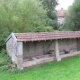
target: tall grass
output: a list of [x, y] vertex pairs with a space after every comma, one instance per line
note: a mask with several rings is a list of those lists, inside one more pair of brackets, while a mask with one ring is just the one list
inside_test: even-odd
[[2, 49], [0, 52], [0, 70], [4, 70], [8, 67], [7, 66], [11, 64], [11, 60], [9, 56], [7, 54], [5, 49]]

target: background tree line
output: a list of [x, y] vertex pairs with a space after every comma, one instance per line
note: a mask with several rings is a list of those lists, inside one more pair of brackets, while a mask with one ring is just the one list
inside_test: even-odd
[[57, 16], [55, 8], [56, 4], [57, 6], [57, 1], [55, 0], [1, 0], [0, 3], [0, 52], [2, 48], [5, 48], [5, 42], [4, 42], [7, 36], [12, 32], [39, 32], [44, 31], [42, 32], [49, 31], [54, 31], [52, 30], [57, 29], [56, 26], [57, 28], [57, 24], [56, 20]]
[[63, 25], [62, 30], [73, 31], [79, 31], [80, 29], [80, 0], [74, 0], [74, 3], [69, 7], [67, 12], [65, 16], [64, 24]]

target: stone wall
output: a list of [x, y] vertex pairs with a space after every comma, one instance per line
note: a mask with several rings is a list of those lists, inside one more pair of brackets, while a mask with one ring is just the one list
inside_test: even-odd
[[23, 43], [23, 56], [39, 56], [45, 54], [50, 50], [54, 50], [54, 41], [41, 41], [39, 42], [31, 42]]
[[16, 58], [17, 50], [17, 42], [12, 36], [6, 43], [6, 48], [7, 52], [11, 58], [14, 63], [18, 62], [17, 61], [17, 56]]
[[63, 49], [67, 51], [77, 51], [77, 39], [65, 39], [63, 40], [59, 40], [59, 50], [61, 55], [62, 53], [60, 52], [63, 52]]
[[16, 53], [17, 59], [17, 68], [22, 69], [23, 69], [23, 42], [17, 42], [17, 55]]
[[17, 42], [12, 36], [6, 43], [6, 48], [7, 52], [11, 58], [13, 63], [13, 64], [17, 64], [17, 66], [19, 69], [23, 69], [23, 43], [21, 42]]
[[79, 52], [80, 50], [80, 39], [77, 39], [77, 46]]
[[[52, 50], [53, 52], [54, 50], [54, 40], [50, 41], [46, 41], [34, 42], [29, 42], [23, 43], [23, 56], [26, 56], [24, 57], [29, 56], [37, 56], [38, 55], [39, 56], [47, 53], [47, 52]], [[58, 40], [59, 44], [59, 50], [60, 54], [65, 54], [61, 52], [63, 52], [63, 49], [71, 51], [77, 51], [77, 49], [79, 49], [80, 50], [80, 44], [79, 46], [80, 41], [76, 39], [65, 39], [61, 40]], [[77, 45], [77, 43], [78, 43], [78, 44]], [[54, 52], [53, 53], [54, 55]], [[79, 48], [78, 48], [78, 47], [79, 47]]]

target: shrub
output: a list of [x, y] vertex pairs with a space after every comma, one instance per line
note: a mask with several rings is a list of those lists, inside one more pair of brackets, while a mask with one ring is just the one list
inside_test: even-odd
[[46, 29], [46, 31], [50, 32], [48, 31], [53, 31], [53, 27], [51, 26], [47, 26]]
[[11, 60], [9, 56], [7, 54], [5, 49], [3, 48], [0, 52], [0, 67], [3, 66], [11, 64]]

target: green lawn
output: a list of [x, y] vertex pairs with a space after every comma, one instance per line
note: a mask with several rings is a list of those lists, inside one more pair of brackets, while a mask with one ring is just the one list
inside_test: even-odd
[[26, 68], [26, 69], [22, 71], [16, 70], [0, 70], [0, 80], [80, 80], [80, 55], [78, 55], [76, 56], [63, 59], [61, 60], [63, 61], [58, 62], [54, 61], [52, 62], [46, 63], [42, 65], [34, 66], [36, 67]]

